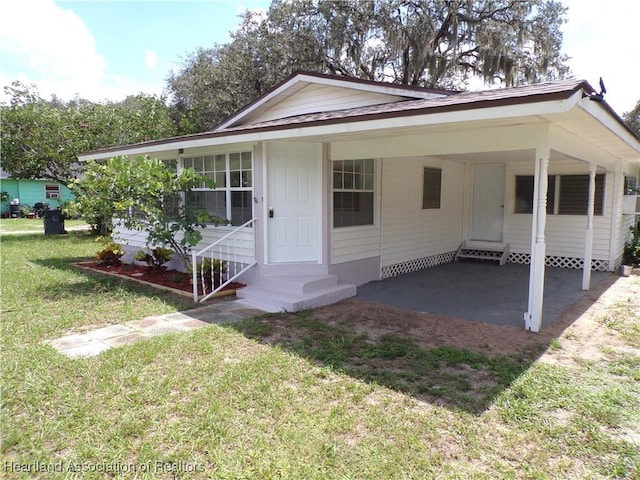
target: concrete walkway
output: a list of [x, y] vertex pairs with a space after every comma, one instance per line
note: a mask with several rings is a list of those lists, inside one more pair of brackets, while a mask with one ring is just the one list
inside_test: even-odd
[[234, 300], [230, 301], [220, 301], [204, 307], [186, 311], [147, 317], [140, 320], [131, 321], [121, 324], [114, 324], [83, 333], [69, 335], [50, 341], [46, 342], [68, 357], [74, 358], [95, 356], [108, 349], [132, 343], [167, 333], [176, 333], [189, 331], [210, 324], [223, 323], [237, 321], [250, 317], [265, 314], [262, 310], [250, 309]]

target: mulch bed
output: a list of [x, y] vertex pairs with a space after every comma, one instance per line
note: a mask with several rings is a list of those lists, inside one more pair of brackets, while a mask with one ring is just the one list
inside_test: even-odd
[[[99, 272], [114, 275], [118, 275], [131, 278], [133, 280], [139, 280], [156, 285], [170, 288], [192, 294], [193, 288], [191, 281], [191, 275], [187, 273], [174, 270], [159, 270], [151, 269], [146, 266], [131, 264], [122, 264], [118, 266], [108, 266], [99, 264], [95, 261], [76, 263], [80, 268], [93, 270]], [[222, 289], [223, 292], [228, 291], [234, 291], [245, 286], [243, 283], [233, 282]], [[201, 285], [199, 287], [199, 295], [203, 294]]]

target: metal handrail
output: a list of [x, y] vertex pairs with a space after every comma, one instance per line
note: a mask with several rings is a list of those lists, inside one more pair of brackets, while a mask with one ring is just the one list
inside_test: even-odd
[[[194, 302], [203, 302], [222, 289], [257, 263], [255, 252], [255, 229], [251, 228], [252, 236], [251, 246], [247, 247], [237, 243], [235, 238], [240, 232], [244, 232], [255, 225], [256, 217], [239, 226], [213, 243], [197, 252], [192, 252], [192, 275]], [[199, 301], [198, 294], [199, 281], [202, 286], [203, 296]], [[198, 264], [198, 259], [202, 257], [203, 261]], [[216, 285], [216, 277], [220, 285]], [[206, 293], [210, 285], [211, 291]], [[226, 278], [222, 281], [225, 274]]]

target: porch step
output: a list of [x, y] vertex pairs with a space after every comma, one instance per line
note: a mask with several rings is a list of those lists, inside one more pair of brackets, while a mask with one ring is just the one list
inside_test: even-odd
[[481, 242], [463, 241], [459, 247], [455, 256], [454, 260], [457, 261], [460, 259], [477, 259], [491, 261], [498, 261], [500, 265], [504, 265], [509, 255], [510, 247], [508, 243], [494, 242]]
[[269, 290], [284, 292], [289, 292], [296, 295], [303, 295], [312, 293], [318, 291], [329, 289], [338, 285], [337, 279], [337, 275], [328, 275], [268, 275], [260, 278], [257, 285], [262, 288]]
[[270, 312], [280, 312], [284, 311], [291, 312], [332, 304], [349, 297], [356, 296], [356, 286], [349, 284], [338, 284], [336, 275], [308, 275], [306, 276], [269, 276], [261, 278], [257, 285], [250, 285], [237, 291], [236, 296], [239, 302], [248, 306]]

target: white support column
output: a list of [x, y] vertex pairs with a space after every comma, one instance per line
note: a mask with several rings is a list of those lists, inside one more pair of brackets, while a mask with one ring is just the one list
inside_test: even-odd
[[616, 248], [622, 242], [619, 238], [621, 230], [621, 224], [622, 200], [624, 181], [624, 174], [622, 166], [618, 165], [612, 174], [607, 175], [609, 176], [613, 175], [613, 185], [611, 217], [609, 255], [609, 260], [608, 271], [614, 271], [616, 267], [616, 262], [619, 258], [617, 255], [622, 252]]
[[548, 184], [548, 167], [550, 155], [549, 146], [547, 142], [536, 149], [536, 164], [534, 180], [534, 209], [532, 223], [532, 245], [530, 271], [528, 310], [525, 314], [525, 330], [537, 332], [541, 329], [544, 286], [546, 251], [545, 231], [546, 221], [546, 211]]
[[597, 164], [590, 164], [589, 177], [589, 184], [587, 210], [587, 220], [585, 240], [585, 246], [583, 264], [582, 290], [589, 290], [590, 286], [592, 257], [593, 237], [593, 222], [595, 198], [595, 182], [596, 170]]

